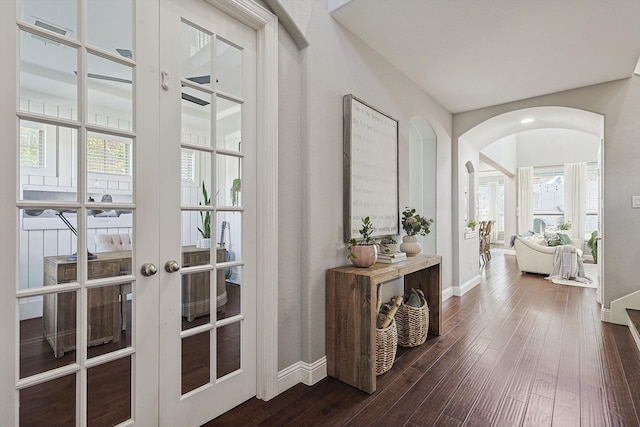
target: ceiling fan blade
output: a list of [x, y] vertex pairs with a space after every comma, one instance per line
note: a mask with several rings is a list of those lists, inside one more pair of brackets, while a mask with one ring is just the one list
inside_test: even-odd
[[182, 99], [189, 101], [202, 106], [205, 106], [210, 104], [209, 102], [193, 96], [185, 93], [182, 93]]
[[132, 57], [132, 52], [130, 49], [126, 49], [116, 48], [116, 51], [123, 57], [131, 59]]
[[211, 78], [211, 76], [210, 75], [207, 75], [203, 76], [187, 77], [186, 79], [191, 81], [195, 83], [202, 84], [210, 84]]
[[[110, 81], [119, 83], [132, 84], [132, 80], [115, 77], [92, 73], [88, 73], [87, 76], [89, 78], [99, 79], [102, 80]], [[77, 75], [77, 71], [73, 71], [75, 72], [73, 73]]]

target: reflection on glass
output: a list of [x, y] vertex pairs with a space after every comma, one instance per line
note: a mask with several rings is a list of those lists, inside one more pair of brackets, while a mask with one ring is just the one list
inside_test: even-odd
[[182, 28], [182, 76], [192, 82], [204, 85], [210, 85], [211, 81], [211, 35], [204, 32], [184, 22]]
[[123, 358], [90, 368], [87, 372], [87, 425], [115, 426], [131, 418], [132, 398], [131, 394], [132, 366], [131, 355]]
[[[210, 307], [211, 303], [210, 296], [210, 270], [204, 272], [190, 273], [182, 275], [182, 286], [181, 315], [186, 322], [182, 322], [182, 330], [201, 325], [209, 322]], [[193, 321], [198, 318], [198, 323]], [[189, 252], [185, 255], [189, 257]]]
[[[118, 54], [127, 58], [132, 58], [132, 45], [133, 5], [131, 0], [92, 0], [86, 2], [87, 14], [87, 40], [89, 44], [112, 53]], [[117, 28], [116, 32], [113, 28]]]
[[[239, 281], [242, 276], [242, 266], [235, 266], [226, 268], [222, 267], [218, 270], [218, 293], [219, 297], [225, 297], [223, 301], [225, 303], [219, 306], [217, 312], [217, 320], [219, 320], [235, 316], [241, 314], [241, 292], [242, 288]], [[224, 287], [225, 294], [222, 294], [220, 284], [224, 283], [225, 289]]]
[[216, 63], [215, 65], [217, 90], [238, 97], [242, 97], [242, 51], [238, 48], [221, 39], [217, 39], [216, 44]]
[[[66, 127], [24, 120], [20, 120], [19, 152], [20, 160], [20, 194], [21, 200], [64, 201], [77, 201], [77, 191], [45, 191], [40, 187], [46, 184], [53, 187], [57, 186], [75, 189], [77, 184], [74, 159], [77, 159], [77, 130]], [[39, 217], [37, 210], [30, 210], [26, 212], [31, 217]]]
[[193, 336], [182, 339], [181, 375], [181, 393], [184, 394], [210, 382], [210, 332], [208, 331]]
[[77, 0], [58, 0], [54, 2], [39, 0], [20, 0], [20, 19], [25, 22], [46, 30], [51, 31], [59, 35], [73, 39], [77, 39]]
[[211, 204], [204, 202], [204, 193], [202, 185], [206, 182], [205, 187], [206, 192], [209, 199], [214, 195], [208, 182], [211, 175], [211, 162], [212, 154], [208, 152], [183, 148], [181, 152], [181, 172], [182, 176], [181, 191], [181, 204], [188, 206], [197, 206], [200, 204]]
[[65, 426], [76, 426], [76, 381], [75, 374], [71, 374], [24, 389], [19, 391], [19, 415], [21, 427], [34, 426], [49, 426], [54, 420], [56, 425]]
[[87, 103], [88, 112], [87, 121], [92, 124], [124, 130], [133, 130], [132, 122], [133, 118], [132, 111], [133, 100], [132, 79], [132, 68], [98, 56], [89, 54], [87, 58], [88, 72], [87, 76], [88, 96]]
[[197, 145], [211, 147], [211, 95], [205, 92], [187, 87], [182, 87], [181, 130], [181, 139], [183, 143], [188, 143]]
[[77, 77], [75, 73], [77, 69], [77, 53], [76, 49], [25, 31], [20, 31], [20, 110], [43, 115], [75, 120], [77, 119]]
[[217, 97], [216, 102], [217, 113], [216, 130], [216, 148], [234, 151], [241, 152], [242, 112], [242, 105], [234, 101], [231, 101], [221, 97]]
[[[50, 318], [45, 319], [43, 315], [44, 296], [19, 298], [20, 320], [20, 379], [73, 363], [75, 362], [75, 351], [71, 350], [65, 353], [61, 353], [57, 359], [48, 338], [55, 342], [55, 320]], [[65, 331], [71, 334], [72, 347], [75, 347], [75, 309], [70, 309], [68, 313], [62, 313], [68, 317], [62, 318], [61, 322], [71, 322], [70, 316], [73, 316], [73, 327]], [[53, 300], [63, 301], [66, 294], [56, 294]], [[55, 310], [47, 310], [51, 314], [55, 314]], [[45, 325], [48, 331], [45, 331]]]
[[76, 350], [76, 323], [77, 295], [75, 291], [70, 292], [47, 294], [43, 296], [43, 307], [42, 316], [44, 336], [49, 345], [55, 358], [62, 358], [68, 352]]
[[216, 202], [218, 206], [242, 206], [242, 178], [241, 180], [242, 159], [239, 157], [222, 154], [217, 155], [216, 172], [218, 186], [226, 191], [218, 191]]
[[[109, 286], [89, 288], [87, 292], [87, 318], [88, 356], [92, 357], [121, 349], [130, 346], [131, 340], [131, 329], [126, 330], [128, 307], [127, 295], [131, 295], [131, 282]], [[110, 265], [112, 261], [109, 260], [97, 269], [106, 269], [119, 268], [118, 264]], [[104, 273], [105, 277], [112, 273]], [[120, 319], [123, 314], [124, 322]], [[101, 259], [100, 264], [105, 261]]]
[[[86, 144], [87, 168], [87, 188], [91, 201], [107, 203], [104, 207], [104, 212], [94, 212], [96, 217], [118, 217], [129, 212], [118, 210], [110, 210], [108, 203], [128, 203], [132, 202], [133, 187], [132, 183], [133, 169], [133, 139], [96, 132], [88, 132]], [[118, 228], [125, 226], [118, 223]]]
[[217, 374], [216, 378], [220, 378], [240, 369], [241, 347], [241, 323], [239, 321], [228, 325], [217, 328]]
[[230, 212], [218, 211], [216, 219], [216, 229], [222, 237], [220, 242], [222, 247], [227, 251], [226, 258], [230, 261], [242, 261], [242, 213], [238, 212]]

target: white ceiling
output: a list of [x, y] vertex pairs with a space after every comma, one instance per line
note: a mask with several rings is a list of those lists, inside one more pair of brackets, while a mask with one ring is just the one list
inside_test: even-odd
[[630, 77], [640, 57], [640, 0], [382, 0], [329, 0], [331, 7], [345, 3], [331, 14], [338, 21], [393, 64], [452, 113], [456, 113], [599, 83]]

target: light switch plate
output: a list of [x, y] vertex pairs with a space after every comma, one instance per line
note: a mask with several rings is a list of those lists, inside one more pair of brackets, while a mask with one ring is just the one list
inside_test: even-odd
[[640, 208], [640, 196], [632, 196], [632, 208]]

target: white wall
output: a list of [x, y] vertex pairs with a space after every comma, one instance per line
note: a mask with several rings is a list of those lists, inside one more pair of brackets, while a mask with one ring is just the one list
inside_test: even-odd
[[598, 162], [599, 141], [597, 137], [586, 133], [568, 129], [537, 129], [517, 133], [517, 167], [530, 166], [536, 167], [562, 165], [566, 163], [585, 162]]
[[451, 149], [450, 143], [451, 115], [428, 95], [412, 83], [396, 69], [330, 17], [325, 2], [282, 1], [284, 6], [311, 44], [299, 53], [281, 26], [280, 37], [280, 109], [279, 113], [280, 127], [280, 227], [279, 300], [279, 370], [300, 361], [311, 363], [325, 357], [325, 270], [347, 263], [342, 228], [343, 156], [342, 99], [345, 94], [352, 94], [399, 120], [399, 206], [408, 204], [409, 122], [413, 116], [423, 116], [434, 129], [437, 139], [438, 211], [432, 231], [436, 236], [438, 251], [443, 257], [442, 272], [443, 288], [451, 288], [452, 278], [451, 225]]

